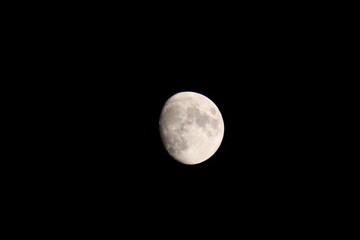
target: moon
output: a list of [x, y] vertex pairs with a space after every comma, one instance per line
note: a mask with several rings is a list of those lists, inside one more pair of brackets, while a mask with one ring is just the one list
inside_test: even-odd
[[217, 106], [208, 97], [196, 92], [185, 91], [177, 93], [169, 98], [165, 103], [160, 114], [159, 125], [159, 129], [162, 142], [168, 153], [176, 160], [181, 163], [188, 165], [192, 165], [201, 163], [210, 158], [219, 148], [223, 139], [224, 133], [224, 123], [223, 118]]

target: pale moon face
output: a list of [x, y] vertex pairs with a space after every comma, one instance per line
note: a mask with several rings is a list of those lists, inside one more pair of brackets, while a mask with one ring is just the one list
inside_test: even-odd
[[181, 92], [174, 95], [167, 100], [162, 110], [159, 123], [161, 139], [167, 151], [173, 158], [182, 163], [190, 165], [200, 163], [210, 158], [218, 149], [222, 141], [224, 134], [224, 124], [222, 116], [216, 105], [208, 98], [201, 94], [193, 92]]

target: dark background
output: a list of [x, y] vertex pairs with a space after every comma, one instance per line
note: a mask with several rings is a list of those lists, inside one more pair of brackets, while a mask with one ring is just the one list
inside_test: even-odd
[[[150, 11], [146, 7], [117, 11], [122, 8], [91, 11], [82, 6], [67, 9], [66, 14], [50, 11], [39, 17], [38, 22], [24, 22], [24, 36], [29, 40], [23, 51], [22, 61], [29, 62], [29, 68], [21, 70], [35, 80], [21, 85], [26, 92], [27, 87], [37, 90], [30, 93], [32, 101], [23, 103], [29, 110], [29, 125], [37, 137], [31, 140], [35, 147], [28, 150], [36, 160], [24, 165], [34, 170], [28, 184], [33, 193], [45, 194], [40, 204], [49, 205], [61, 214], [84, 222], [100, 218], [115, 222], [125, 219], [129, 226], [145, 226], [159, 217], [161, 224], [185, 218], [188, 225], [201, 223], [216, 228], [224, 221], [227, 227], [255, 228], [262, 223], [270, 228], [275, 225], [291, 227], [291, 221], [311, 221], [326, 213], [322, 194], [331, 188], [332, 179], [328, 171], [334, 163], [323, 157], [324, 152], [329, 150], [323, 140], [328, 135], [326, 118], [321, 114], [329, 108], [328, 90], [333, 84], [329, 78], [323, 78], [324, 72], [331, 71], [328, 62], [332, 54], [323, 35], [327, 25], [322, 18], [317, 19], [317, 11], [306, 13], [291, 7], [285, 12], [274, 5], [271, 12], [266, 6], [246, 7], [222, 10], [199, 8], [187, 11]], [[223, 115], [225, 126], [224, 139], [216, 154], [204, 163], [192, 166], [182, 165], [171, 158], [162, 145], [158, 130], [160, 112], [166, 100], [179, 91], [194, 91], [205, 95], [215, 102]]]
[[[306, 171], [311, 177], [314, 165], [312, 150], [316, 147], [316, 116], [322, 109], [319, 94], [326, 86], [318, 76], [322, 63], [317, 61], [318, 49], [315, 34], [303, 33], [297, 22], [274, 19], [265, 14], [262, 18], [247, 16], [238, 17], [222, 15], [220, 19], [206, 21], [195, 17], [190, 19], [175, 18], [168, 22], [164, 18], [135, 18], [130, 20], [107, 21], [93, 20], [93, 24], [77, 21], [71, 24], [70, 33], [57, 37], [55, 48], [60, 59], [56, 63], [58, 85], [51, 84], [60, 96], [59, 107], [64, 106], [64, 130], [68, 135], [70, 146], [64, 138], [65, 149], [71, 149], [69, 153], [76, 169], [88, 168], [105, 178], [116, 178], [123, 175], [129, 176], [141, 188], [150, 184], [161, 191], [170, 184], [191, 189], [196, 192], [198, 188], [192, 185], [202, 181], [202, 187], [211, 191], [214, 183], [219, 183], [219, 188], [234, 187], [250, 179], [250, 183], [257, 187], [269, 184], [281, 189], [288, 188], [292, 184], [303, 184], [309, 181], [300, 176]], [[162, 106], [169, 97], [180, 91], [195, 91], [206, 95], [216, 103], [223, 114], [226, 128], [223, 144], [215, 156], [207, 162], [198, 166], [182, 166], [175, 162], [166, 154], [159, 139], [158, 120]], [[84, 171], [87, 177], [93, 175]]]

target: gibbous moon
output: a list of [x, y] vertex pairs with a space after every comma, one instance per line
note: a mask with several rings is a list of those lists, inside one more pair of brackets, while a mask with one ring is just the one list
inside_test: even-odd
[[193, 92], [179, 92], [168, 99], [164, 105], [160, 115], [159, 126], [160, 134], [163, 144], [167, 151], [173, 158], [181, 163], [189, 165], [197, 164], [203, 162], [211, 157], [218, 149], [222, 141], [224, 134], [224, 122], [221, 114], [215, 103], [205, 96], [201, 94]]

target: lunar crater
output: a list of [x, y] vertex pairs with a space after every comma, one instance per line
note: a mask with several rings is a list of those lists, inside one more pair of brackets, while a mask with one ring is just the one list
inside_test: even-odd
[[168, 150], [172, 152], [174, 154], [179, 154], [189, 148], [189, 147], [186, 140], [181, 136], [174, 136], [169, 138], [170, 139], [168, 145]]

